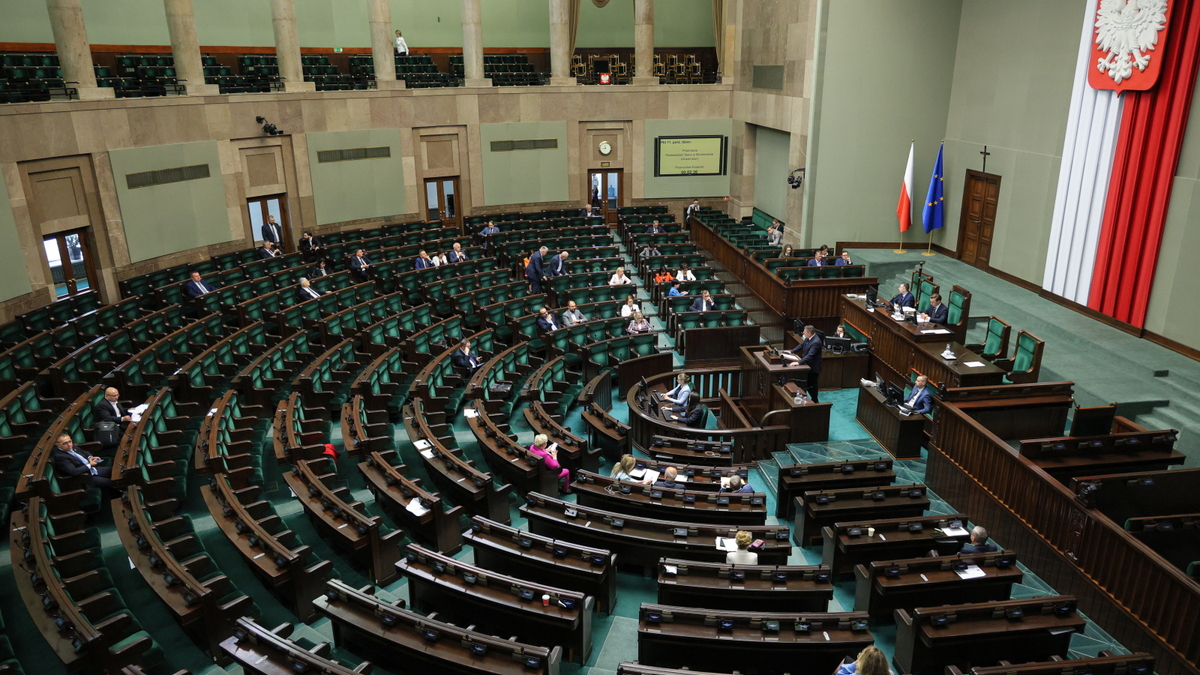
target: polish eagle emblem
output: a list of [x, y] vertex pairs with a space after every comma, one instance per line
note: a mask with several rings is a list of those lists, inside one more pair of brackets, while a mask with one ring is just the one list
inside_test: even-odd
[[[1135, 77], [1135, 68], [1139, 73], [1146, 73], [1152, 64], [1152, 53], [1159, 45], [1161, 32], [1166, 28], [1168, 19], [1168, 0], [1101, 0], [1095, 23], [1093, 55], [1098, 73], [1106, 75], [1118, 86]], [[1153, 85], [1158, 69], [1153, 67], [1154, 78], [1145, 86], [1128, 86], [1133, 89], [1146, 89]], [[1094, 79], [1089, 78], [1094, 87], [1099, 88]], [[1114, 87], [1110, 84], [1107, 88], [1123, 89], [1127, 87]]]

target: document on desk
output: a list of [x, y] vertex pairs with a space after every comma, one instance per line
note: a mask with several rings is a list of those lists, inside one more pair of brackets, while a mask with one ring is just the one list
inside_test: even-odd
[[969, 565], [966, 569], [960, 570], [956, 570], [956, 574], [962, 579], [965, 580], [982, 577], [986, 576], [986, 572], [977, 565]]
[[927, 329], [921, 330], [921, 334], [951, 334], [952, 331], [945, 329]]
[[724, 551], [737, 551], [736, 539], [732, 538], [728, 538], [716, 537], [716, 549]]
[[636, 479], [642, 479], [648, 471], [644, 466], [639, 468], [636, 468], [629, 472], [629, 477]]
[[658, 471], [653, 469], [645, 469], [641, 478], [642, 482], [651, 483], [656, 482], [662, 473]]
[[435, 455], [433, 451], [429, 448], [420, 450], [420, 454], [427, 459], [434, 459]]
[[429, 509], [420, 504], [419, 500], [413, 497], [405, 506], [406, 510], [419, 517], [429, 512]]
[[946, 527], [941, 530], [943, 536], [950, 537], [968, 536], [969, 532], [964, 528], [956, 528]]
[[983, 367], [988, 364], [983, 362], [975, 361], [967, 361], [962, 365], [973, 368]]
[[464, 414], [467, 419], [472, 419], [477, 418], [479, 414], [477, 409], [468, 407], [464, 409]]
[[412, 444], [419, 450], [424, 450], [433, 446], [428, 440], [423, 439], [419, 439]]
[[678, 567], [674, 565], [669, 565], [665, 564], [663, 565], [664, 571], [668, 574], [673, 575], [677, 575], [678, 571]]

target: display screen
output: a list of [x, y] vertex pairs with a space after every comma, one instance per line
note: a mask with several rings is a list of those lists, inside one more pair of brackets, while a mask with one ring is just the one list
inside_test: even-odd
[[655, 176], [697, 176], [724, 175], [726, 171], [726, 160], [727, 140], [726, 136], [690, 136], [668, 137], [656, 137]]

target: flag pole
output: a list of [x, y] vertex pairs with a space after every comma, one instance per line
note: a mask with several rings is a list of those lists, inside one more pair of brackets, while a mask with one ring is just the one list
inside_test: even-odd
[[900, 241], [899, 248], [892, 251], [897, 254], [904, 254], [908, 252], [904, 248], [904, 242], [903, 233], [902, 231]]
[[937, 255], [931, 250], [932, 240], [932, 231], [929, 234], [929, 241], [928, 245], [927, 250], [921, 253], [921, 255], [926, 256], [932, 256]]

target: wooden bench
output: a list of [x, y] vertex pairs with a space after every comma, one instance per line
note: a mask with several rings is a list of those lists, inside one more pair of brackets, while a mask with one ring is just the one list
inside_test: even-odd
[[237, 620], [234, 635], [223, 641], [220, 646], [226, 655], [243, 668], [245, 672], [263, 675], [281, 675], [285, 673], [298, 673], [317, 672], [326, 675], [369, 675], [373, 669], [369, 662], [363, 662], [355, 667], [345, 665], [331, 658], [331, 647], [329, 643], [321, 643], [309, 649], [288, 639], [293, 631], [292, 623], [284, 623], [274, 629], [266, 629], [247, 616]]
[[661, 474], [668, 468], [675, 468], [677, 474], [674, 482], [688, 490], [710, 492], [718, 492], [731, 476], [738, 475], [746, 484], [750, 472], [755, 466], [751, 464], [739, 464], [717, 467], [699, 464], [695, 465], [675, 463], [664, 460], [648, 459], [637, 457], [635, 461], [635, 468], [632, 474], [633, 480], [642, 480], [646, 471], [655, 471]]
[[672, 437], [657, 434], [652, 436], [650, 446], [645, 450], [652, 458], [663, 461], [697, 465], [705, 465], [717, 467], [730, 467], [737, 464], [736, 457], [732, 450], [732, 444], [728, 441], [714, 441], [698, 439]]
[[796, 464], [780, 464], [778, 468], [776, 518], [787, 519], [793, 516], [794, 498], [806, 492], [845, 488], [890, 485], [895, 481], [896, 475], [893, 469], [893, 458], [886, 458], [850, 460]]
[[736, 671], [766, 673], [790, 672], [794, 675], [830, 675], [846, 655], [853, 655], [875, 641], [868, 629], [867, 614], [859, 612], [831, 613], [736, 611], [684, 607], [643, 603], [639, 611], [638, 663], [675, 668], [705, 668], [720, 671]]
[[473, 547], [476, 564], [484, 568], [517, 577], [539, 579], [556, 586], [577, 591], [596, 598], [596, 609], [611, 615], [617, 601], [616, 566], [618, 557], [607, 550], [589, 547], [520, 530], [479, 516], [474, 516], [471, 528], [462, 535]]
[[918, 484], [865, 487], [806, 492], [800, 497], [795, 498], [793, 539], [800, 546], [814, 545], [822, 540], [821, 528], [845, 521], [900, 517], [921, 517], [931, 504], [925, 486]]
[[489, 632], [513, 632], [522, 641], [549, 647], [558, 646], [565, 648], [568, 659], [583, 665], [590, 655], [592, 614], [594, 610], [594, 598], [575, 591], [555, 587], [501, 574], [410, 544], [407, 555], [396, 566], [407, 579], [409, 594], [413, 608], [425, 612], [436, 611], [448, 621], [465, 625], [472, 625]]
[[529, 529], [535, 533], [615, 552], [623, 564], [639, 565], [648, 569], [657, 566], [659, 559], [664, 557], [716, 562], [725, 562], [727, 551], [716, 549], [716, 538], [733, 538], [739, 529], [750, 532], [753, 538], [764, 539], [764, 546], [758, 552], [760, 564], [785, 565], [791, 552], [787, 526], [730, 526], [659, 520], [606, 511], [559, 500], [536, 493], [529, 493], [519, 511], [529, 522]]
[[403, 599], [393, 604], [376, 596], [373, 587], [355, 589], [339, 580], [328, 580], [324, 594], [312, 601], [318, 612], [330, 619], [336, 644], [357, 653], [378, 654], [377, 661], [385, 663], [405, 663], [415, 672], [452, 673], [459, 675], [558, 675], [561, 664], [561, 647], [550, 648], [493, 636], [483, 632], [438, 620], [436, 612], [424, 616], [406, 608]]
[[822, 564], [830, 567], [835, 575], [850, 574], [856, 565], [865, 564], [878, 560], [889, 560], [920, 557], [932, 549], [942, 556], [956, 554], [969, 540], [969, 532], [949, 536], [941, 530], [950, 527], [952, 522], [958, 521], [962, 530], [967, 530], [968, 516], [959, 514], [849, 521], [822, 527], [823, 551]]
[[462, 505], [448, 508], [439, 495], [429, 492], [422, 487], [420, 479], [411, 479], [406, 475], [407, 467], [403, 464], [395, 465], [397, 454], [393, 449], [385, 452], [371, 451], [358, 466], [376, 500], [391, 516], [394, 521], [402, 525], [410, 532], [431, 543], [435, 550], [452, 556], [461, 550], [462, 542], [459, 527], [459, 518], [463, 511]]
[[[1004, 659], [997, 666], [975, 666], [966, 671], [972, 675], [1151, 675], [1154, 671], [1154, 659], [1150, 654], [1142, 652], [1123, 655], [1116, 655], [1104, 649], [1095, 657], [1064, 659], [1057, 657], [1044, 661], [1013, 664]], [[945, 667], [945, 675], [964, 675], [964, 671], [953, 665]]]
[[195, 441], [193, 466], [198, 475], [206, 475], [241, 468], [253, 467], [261, 461], [258, 441], [263, 433], [258, 427], [271, 422], [259, 420], [264, 410], [261, 406], [242, 405], [237, 390], [230, 389], [212, 404], [211, 413], [204, 418]]
[[832, 575], [826, 566], [744, 565], [664, 558], [658, 564], [658, 600], [659, 604], [725, 609], [738, 609], [752, 607], [756, 610], [775, 612], [826, 612], [833, 597]]
[[[856, 583], [855, 609], [869, 613], [873, 620], [889, 620], [894, 610], [959, 602], [983, 602], [1009, 599], [1011, 586], [1023, 581], [1023, 573], [1016, 565], [1016, 555], [1009, 550], [990, 553], [914, 558], [871, 562], [854, 566]], [[973, 577], [964, 576], [973, 572], [982, 575]]]
[[1190, 564], [1200, 559], [1200, 542], [1197, 537], [1197, 531], [1200, 527], [1200, 511], [1191, 513], [1156, 516], [1146, 516], [1128, 519], [1124, 525], [1125, 530], [1135, 539], [1144, 544], [1180, 570], [1188, 570]]
[[1068, 485], [1078, 501], [1090, 508], [1095, 508], [1117, 523], [1122, 524], [1129, 518], [1148, 515], [1185, 513], [1200, 511], [1200, 469], [1174, 469], [1150, 471], [1079, 476], [1073, 477]]
[[1048, 659], [1051, 655], [1067, 653], [1073, 633], [1083, 631], [1087, 621], [1077, 613], [1075, 596], [1054, 596], [1033, 599], [949, 605], [895, 610], [896, 642], [894, 661], [897, 672], [918, 675], [940, 675], [945, 668], [953, 665], [964, 671], [977, 664], [990, 665], [1002, 660], [1018, 663]]
[[669, 488], [632, 481], [624, 481], [586, 471], [579, 471], [575, 477], [575, 490], [580, 505], [648, 518], [728, 525], [765, 525], [767, 514], [765, 495], [758, 493], [721, 493]]
[[[559, 494], [560, 482], [557, 471], [548, 470], [543, 459], [529, 452], [527, 447], [518, 442], [515, 434], [511, 434], [508, 425], [499, 423], [489, 415], [467, 413], [467, 423], [477, 439], [480, 449], [489, 468], [520, 493], [536, 492], [555, 495]], [[473, 411], [479, 411], [477, 400], [468, 408]]]
[[1112, 433], [1102, 435], [1028, 439], [1020, 441], [1019, 454], [1065, 485], [1076, 476], [1108, 473], [1165, 470], [1171, 466], [1184, 463], [1187, 457], [1173, 448], [1179, 434], [1174, 429], [1148, 430], [1119, 415], [1114, 421]]
[[588, 430], [591, 446], [598, 449], [609, 459], [615, 461], [622, 455], [628, 452], [629, 444], [628, 433], [629, 427], [611, 415], [612, 405], [613, 369], [605, 369], [589, 381], [579, 395], [577, 401], [582, 407], [581, 416]]

